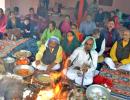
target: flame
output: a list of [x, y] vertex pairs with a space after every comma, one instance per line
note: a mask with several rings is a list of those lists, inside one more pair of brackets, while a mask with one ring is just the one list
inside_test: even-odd
[[68, 92], [65, 92], [61, 93], [63, 88], [62, 85], [62, 81], [64, 80], [59, 80], [61, 81], [56, 84], [54, 81], [60, 77], [62, 77], [62, 73], [51, 73], [50, 75], [52, 80], [51, 85], [53, 87], [44, 90], [40, 90], [40, 91], [37, 96], [37, 99], [35, 100], [66, 100], [66, 99]]
[[61, 89], [60, 84], [57, 84], [55, 89], [54, 90], [54, 94], [57, 95], [60, 93]]
[[36, 100], [51, 100], [54, 96], [54, 94], [53, 89], [49, 89], [51, 90], [40, 90], [40, 92], [39, 92]]
[[61, 75], [61, 73], [58, 73], [54, 72], [56, 73], [51, 73], [50, 75], [53, 80], [54, 80], [58, 79]]

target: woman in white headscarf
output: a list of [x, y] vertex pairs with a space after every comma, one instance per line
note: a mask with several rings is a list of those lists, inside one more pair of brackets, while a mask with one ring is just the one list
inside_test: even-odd
[[[89, 36], [83, 41], [83, 42], [81, 47], [78, 47], [67, 60], [66, 62], [66, 66], [68, 69], [66, 73], [66, 75], [70, 80], [74, 80], [75, 82], [76, 83], [80, 85], [89, 85], [93, 83], [93, 79], [97, 65], [98, 55], [99, 54], [95, 51], [96, 47], [95, 39], [93, 37]], [[84, 81], [83, 78], [83, 72], [84, 74]]]
[[45, 46], [43, 43], [39, 49], [38, 53], [36, 55], [36, 60], [35, 62], [36, 66], [42, 64], [44, 65], [45, 69], [43, 68], [45, 70], [49, 70], [47, 71], [54, 70], [58, 70], [60, 67], [60, 63], [62, 60], [62, 53], [63, 51], [61, 46], [60, 45], [59, 39], [57, 37], [53, 36], [52, 37], [48, 39], [48, 40], [45, 44]]

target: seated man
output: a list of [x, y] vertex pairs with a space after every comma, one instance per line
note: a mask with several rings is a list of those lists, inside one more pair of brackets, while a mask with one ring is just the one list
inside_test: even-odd
[[120, 35], [116, 28], [115, 29], [115, 24], [113, 19], [111, 18], [109, 18], [107, 22], [106, 27], [104, 27], [101, 31], [101, 37], [104, 38], [105, 38], [106, 42], [105, 41], [106, 45], [104, 53], [104, 56], [107, 56], [108, 58], [110, 51], [111, 48], [115, 42], [116, 41], [120, 40]]
[[43, 43], [39, 49], [38, 53], [36, 55], [36, 59], [35, 64], [38, 65], [42, 63], [44, 64], [42, 65], [46, 65], [45, 66], [43, 66], [47, 68], [44, 68], [48, 70], [46, 71], [57, 70], [60, 68], [60, 63], [62, 60], [62, 47], [60, 45], [59, 39], [56, 37], [53, 36], [49, 39], [48, 40], [44, 46]]
[[[24, 20], [24, 22], [22, 24], [22, 28], [21, 28], [23, 32], [23, 37], [26, 38], [32, 38], [33, 37], [35, 32], [34, 27], [35, 26], [31, 23], [29, 18], [27, 16]], [[36, 36], [35, 35], [35, 37], [36, 37]]]
[[94, 37], [96, 41], [96, 48], [97, 46], [96, 50], [98, 54], [98, 66], [96, 70], [96, 74], [98, 74], [102, 67], [102, 63], [104, 60], [103, 54], [105, 50], [105, 45], [106, 47], [105, 42], [106, 42], [104, 37], [101, 36], [100, 33], [99, 29], [95, 29], [92, 34], [92, 37]]
[[93, 83], [93, 79], [97, 65], [98, 55], [99, 54], [95, 51], [96, 45], [94, 38], [89, 36], [89, 37], [86, 38], [82, 44], [83, 46], [76, 49], [68, 59], [66, 62], [66, 66], [64, 67], [69, 67], [66, 73], [65, 73], [69, 79], [76, 81], [74, 82], [80, 85], [89, 85]]
[[112, 58], [105, 58], [105, 61], [111, 69], [122, 69], [126, 71], [130, 71], [130, 31], [128, 29], [124, 29], [122, 35], [122, 40], [118, 41], [116, 41], [111, 49], [110, 53], [110, 57]]
[[84, 36], [88, 36], [92, 34], [90, 33], [92, 33], [95, 28], [96, 30], [96, 23], [92, 20], [92, 16], [88, 15], [86, 19], [85, 17], [85, 20], [81, 22], [79, 29], [80, 32], [83, 33]]
[[105, 38], [100, 35], [100, 30], [99, 29], [95, 29], [92, 34], [92, 37], [94, 37], [96, 41], [96, 48], [97, 46], [96, 50], [98, 53], [99, 58], [101, 56], [102, 56], [105, 50]]

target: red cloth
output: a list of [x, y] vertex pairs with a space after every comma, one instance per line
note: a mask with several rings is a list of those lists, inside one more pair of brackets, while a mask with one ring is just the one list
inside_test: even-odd
[[106, 77], [98, 75], [97, 74], [94, 78], [93, 82], [96, 84], [105, 84], [109, 87], [112, 87], [113, 85], [112, 80]]
[[85, 35], [81, 34], [79, 36], [79, 41], [82, 42], [83, 42], [84, 36]]
[[6, 29], [7, 20], [7, 16], [3, 15], [1, 19], [0, 17], [0, 33], [5, 33]]
[[118, 16], [114, 16], [115, 27], [116, 29], [120, 28], [120, 24]]
[[68, 33], [71, 29], [71, 27], [70, 22], [66, 21], [63, 21], [62, 25], [61, 26], [61, 31], [64, 33]]

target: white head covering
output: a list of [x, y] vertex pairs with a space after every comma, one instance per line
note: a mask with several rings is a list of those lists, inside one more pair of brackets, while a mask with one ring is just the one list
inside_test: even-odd
[[54, 41], [58, 44], [60, 44], [60, 42], [59, 38], [55, 36], [51, 36], [46, 42], [45, 45], [47, 48], [50, 41]]
[[93, 42], [93, 46], [91, 50], [95, 50], [96, 48], [96, 43], [95, 38], [91, 36], [87, 36], [83, 42], [82, 42], [81, 46], [84, 46], [87, 40], [92, 39], [93, 39], [94, 43]]

